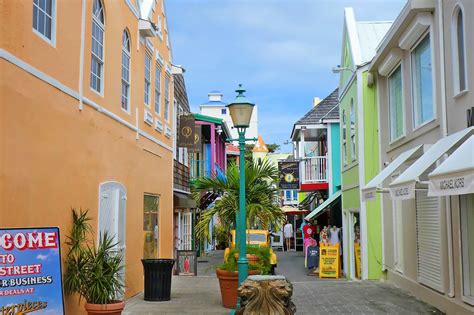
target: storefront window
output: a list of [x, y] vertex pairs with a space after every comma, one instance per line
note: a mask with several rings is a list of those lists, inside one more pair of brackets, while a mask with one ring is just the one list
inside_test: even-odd
[[464, 195], [460, 197], [461, 209], [461, 226], [462, 248], [462, 254], [463, 290], [463, 294], [465, 301], [474, 306], [474, 194], [470, 194], [468, 195]]
[[144, 212], [143, 221], [144, 243], [144, 251], [143, 256], [145, 259], [150, 258], [158, 258], [158, 245], [159, 237], [158, 222], [159, 200], [159, 196], [144, 194]]

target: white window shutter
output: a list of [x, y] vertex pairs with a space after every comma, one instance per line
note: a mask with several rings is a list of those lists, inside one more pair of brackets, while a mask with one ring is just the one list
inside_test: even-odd
[[427, 197], [427, 191], [416, 191], [416, 215], [417, 237], [418, 275], [418, 281], [423, 284], [431, 288], [440, 292], [444, 292], [443, 285], [443, 267], [441, 249], [441, 228], [440, 223], [441, 217], [438, 197]]

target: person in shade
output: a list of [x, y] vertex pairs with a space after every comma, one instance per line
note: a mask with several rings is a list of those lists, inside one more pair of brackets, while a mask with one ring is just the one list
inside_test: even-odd
[[288, 252], [291, 248], [291, 239], [293, 236], [293, 227], [291, 223], [287, 220], [285, 226], [284, 224], [283, 232], [286, 245], [286, 249]]

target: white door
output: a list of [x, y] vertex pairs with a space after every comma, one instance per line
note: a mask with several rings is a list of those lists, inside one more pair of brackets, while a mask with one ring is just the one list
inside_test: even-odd
[[[113, 238], [116, 250], [123, 258], [123, 264], [125, 267], [125, 253], [126, 245], [125, 241], [126, 220], [126, 190], [124, 186], [117, 182], [108, 182], [100, 184], [99, 195], [99, 218], [98, 222], [99, 226], [98, 232], [99, 230], [98, 240], [105, 232]], [[123, 269], [122, 276], [122, 281], [124, 284], [125, 278], [125, 269]]]

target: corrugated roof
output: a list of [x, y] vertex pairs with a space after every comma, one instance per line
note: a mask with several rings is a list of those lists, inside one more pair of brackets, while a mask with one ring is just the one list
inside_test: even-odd
[[321, 101], [318, 105], [314, 107], [295, 123], [295, 125], [304, 125], [319, 124], [321, 119], [339, 119], [338, 92], [337, 87], [331, 94]]
[[391, 21], [372, 21], [370, 22], [357, 22], [356, 25], [359, 41], [361, 53], [362, 63], [370, 62], [376, 53], [376, 49], [379, 43], [380, 43], [392, 24]]

